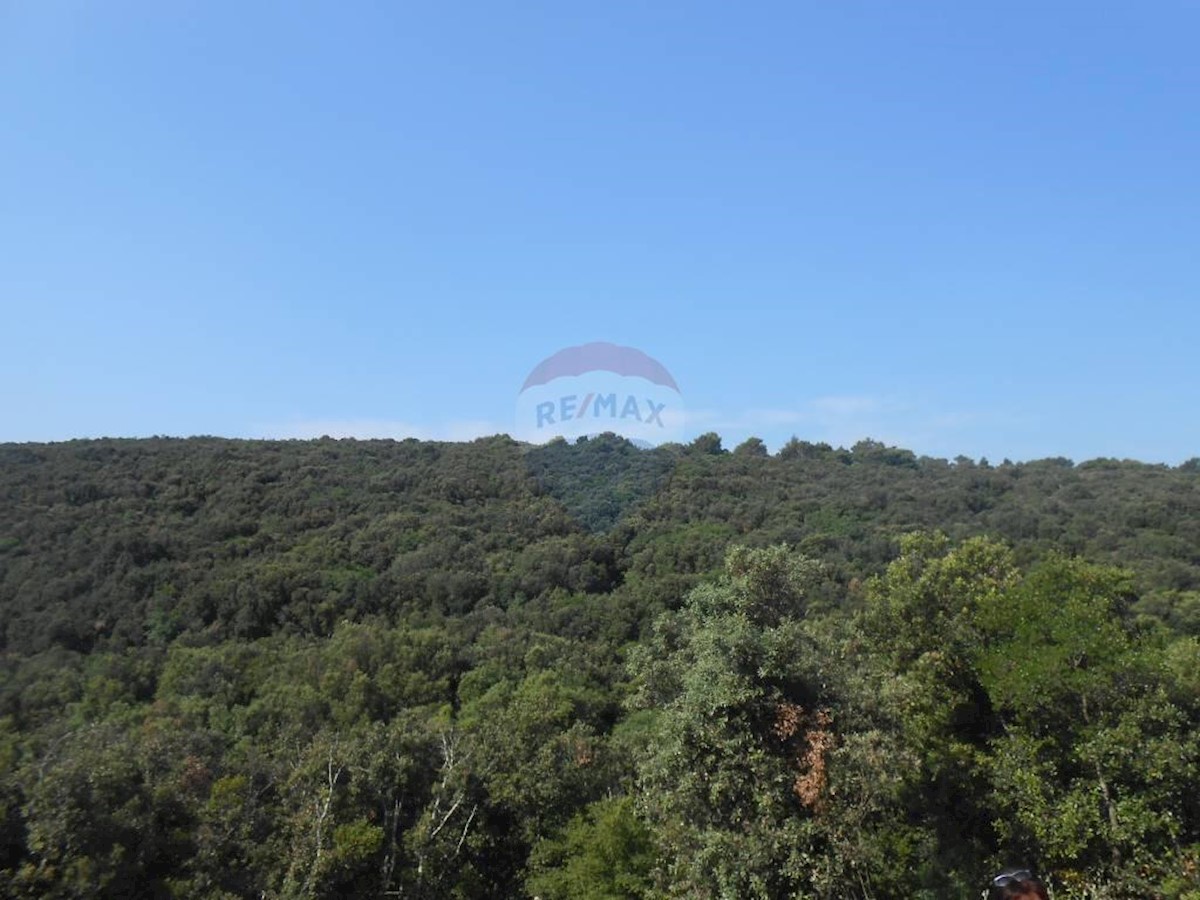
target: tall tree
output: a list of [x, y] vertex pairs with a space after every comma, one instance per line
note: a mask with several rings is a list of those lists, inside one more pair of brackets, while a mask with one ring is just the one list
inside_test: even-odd
[[1190, 797], [1200, 773], [1200, 755], [1195, 723], [1171, 695], [1178, 689], [1163, 656], [1160, 635], [1137, 632], [1123, 614], [1133, 595], [1130, 573], [1057, 556], [1039, 566], [1018, 588], [981, 604], [977, 619], [989, 638], [979, 660], [980, 675], [1004, 727], [992, 744], [991, 767], [998, 832], [1010, 846], [1033, 853], [1071, 879], [1086, 871], [1107, 875], [1109, 896], [1145, 896], [1157, 891], [1156, 883], [1179, 857], [1180, 841], [1200, 838]]
[[804, 883], [811, 837], [807, 807], [821, 787], [802, 778], [820, 779], [822, 745], [818, 734], [829, 725], [817, 705], [817, 691], [796, 677], [793, 661], [807, 650], [797, 618], [804, 610], [806, 590], [814, 582], [818, 566], [780, 546], [762, 550], [735, 549], [728, 557], [722, 581], [694, 589], [680, 613], [661, 618], [649, 643], [632, 654], [631, 669], [639, 687], [635, 704], [659, 712], [658, 734], [641, 763], [638, 797], [641, 812], [653, 830], [662, 854], [655, 874], [659, 889], [672, 896], [711, 897], [774, 897], [792, 894]]

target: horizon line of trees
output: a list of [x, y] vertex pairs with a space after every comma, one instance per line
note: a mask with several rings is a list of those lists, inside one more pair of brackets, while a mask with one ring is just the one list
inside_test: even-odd
[[1191, 469], [1129, 464], [940, 465], [881, 446], [780, 456], [710, 444], [640, 451], [616, 437], [529, 447], [499, 437], [460, 445], [417, 442], [102, 441], [0, 448], [0, 894], [15, 897], [539, 897], [543, 898], [696, 897], [936, 898], [974, 895], [1001, 864], [1036, 865], [1062, 898], [1200, 899], [1200, 480]]

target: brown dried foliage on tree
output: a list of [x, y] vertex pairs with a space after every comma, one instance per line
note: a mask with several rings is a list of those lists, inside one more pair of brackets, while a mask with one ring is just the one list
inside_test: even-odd
[[780, 741], [794, 747], [797, 774], [793, 783], [793, 790], [803, 806], [818, 813], [824, 804], [824, 795], [828, 780], [826, 758], [835, 745], [835, 737], [831, 727], [832, 720], [828, 710], [820, 709], [810, 714], [797, 704], [785, 701], [777, 705], [772, 731]]

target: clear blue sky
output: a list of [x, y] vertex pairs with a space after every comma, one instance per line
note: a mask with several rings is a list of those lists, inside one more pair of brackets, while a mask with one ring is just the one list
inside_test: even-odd
[[730, 445], [754, 433], [775, 447], [791, 435], [848, 444], [867, 435], [932, 455], [1010, 458], [1118, 456], [1175, 463], [1200, 453], [1200, 53], [1200, 9], [1192, 2], [621, 2], [160, 2], [0, 0], [0, 440], [58, 440], [79, 436], [401, 434], [455, 438], [511, 429], [515, 396], [531, 367], [558, 348], [598, 339], [640, 347], [670, 368], [686, 397], [692, 432], [718, 429]]

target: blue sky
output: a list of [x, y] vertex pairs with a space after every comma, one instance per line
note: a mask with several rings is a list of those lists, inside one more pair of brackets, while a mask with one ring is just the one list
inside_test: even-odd
[[847, 445], [866, 435], [934, 456], [1130, 458], [1175, 463], [1200, 454], [1200, 363], [1194, 349], [1200, 324], [1200, 7], [1183, 0], [1114, 4], [1059, 2], [517, 3], [0, 0], [0, 441], [111, 435], [312, 436], [320, 433], [455, 438], [511, 430], [516, 392], [535, 363], [562, 347], [599, 339], [638, 347], [665, 363], [681, 386], [692, 432], [718, 429], [730, 445], [754, 433], [775, 447], [791, 435]]

